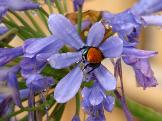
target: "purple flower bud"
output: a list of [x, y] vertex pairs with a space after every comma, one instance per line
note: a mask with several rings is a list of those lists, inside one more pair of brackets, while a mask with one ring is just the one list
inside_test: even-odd
[[78, 11], [79, 8], [83, 6], [84, 2], [84, 0], [73, 0], [74, 11]]
[[78, 115], [74, 115], [72, 119], [72, 121], [80, 121], [80, 117]]

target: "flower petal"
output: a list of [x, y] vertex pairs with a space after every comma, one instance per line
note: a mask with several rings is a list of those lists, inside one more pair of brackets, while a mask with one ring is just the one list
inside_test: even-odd
[[60, 14], [53, 14], [51, 15], [50, 16], [48, 22], [49, 27], [50, 29], [53, 33], [53, 34], [63, 41], [70, 46], [74, 48], [79, 49], [84, 46], [84, 45], [81, 39], [78, 34], [76, 29], [74, 25], [72, 25], [72, 24], [67, 18]]
[[142, 16], [142, 17], [144, 20], [146, 25], [148, 26], [149, 25], [162, 26], [162, 16], [158, 15], [154, 15], [150, 16]]
[[0, 67], [0, 82], [3, 81], [5, 81], [7, 79], [7, 75], [10, 70], [10, 68], [8, 67]]
[[[154, 87], [158, 84], [156, 79], [152, 73], [152, 76], [148, 76], [150, 77], [144, 75], [141, 71], [142, 70], [134, 69], [136, 78], [138, 85], [138, 86], [142, 86], [145, 90], [147, 87]], [[150, 70], [151, 72], [153, 71], [151, 70]]]
[[43, 77], [42, 75], [38, 74], [32, 74], [34, 75], [30, 75], [28, 79], [26, 80], [26, 84], [29, 88], [30, 86], [34, 92], [36, 91], [40, 91], [47, 88], [52, 85], [54, 84], [54, 82], [53, 78], [49, 77]]
[[123, 50], [123, 42], [120, 38], [116, 37], [111, 37], [109, 38], [99, 47], [103, 53], [104, 56], [108, 58], [112, 58], [119, 57], [121, 54]]
[[114, 106], [115, 102], [115, 98], [111, 96], [107, 96], [104, 101], [104, 107], [106, 111], [111, 112]]
[[20, 96], [21, 100], [27, 99], [29, 95], [30, 91], [28, 88], [26, 89], [21, 89], [20, 92]]
[[31, 0], [15, 0], [14, 2], [11, 0], [6, 0], [7, 2], [7, 4], [10, 10], [25, 11], [23, 10], [35, 9], [39, 8], [39, 4], [37, 3], [32, 2]]
[[60, 81], [57, 85], [55, 89], [54, 96], [54, 97], [57, 101], [59, 103], [64, 103], [66, 102], [75, 96], [75, 95], [78, 91], [81, 85], [83, 77], [83, 73], [80, 68], [81, 67], [75, 67], [73, 70], [62, 79]]
[[0, 6], [0, 21], [2, 18], [6, 13], [8, 9], [6, 6]]
[[97, 47], [101, 42], [104, 37], [105, 31], [104, 27], [101, 22], [98, 22], [96, 23], [90, 28], [87, 39], [87, 45], [90, 46]]
[[132, 9], [133, 12], [139, 15], [146, 15], [161, 11], [162, 10], [162, 6], [161, 2], [162, 2], [161, 0], [140, 0], [139, 3], [136, 4]]
[[22, 59], [20, 63], [21, 69], [21, 73], [24, 78], [26, 78], [30, 76], [31, 74], [36, 73], [40, 73], [43, 68], [44, 68], [46, 64], [47, 63], [43, 61], [42, 63], [42, 61], [38, 61], [34, 58], [23, 58], [23, 61]]
[[53, 53], [58, 51], [63, 45], [63, 43], [55, 37], [53, 36], [48, 36], [50, 37], [36, 39], [36, 38], [26, 40], [24, 47], [25, 55], [23, 56], [28, 57], [30, 57], [31, 58], [35, 56], [36, 54], [41, 53], [46, 53], [51, 52]]
[[133, 47], [127, 47], [129, 48], [125, 47], [124, 46], [122, 55], [127, 56], [131, 56], [139, 58], [146, 58], [151, 57], [156, 55], [158, 53], [155, 51], [148, 51], [137, 49]]
[[18, 88], [18, 83], [17, 78], [15, 73], [9, 72], [8, 75], [8, 86], [12, 89], [13, 93], [12, 91], [12, 97], [16, 105], [20, 107], [22, 106], [20, 98], [20, 94]]
[[52, 56], [49, 58], [48, 57], [48, 61], [53, 68], [59, 69], [67, 67], [76, 62], [80, 61], [82, 58], [82, 53], [80, 52], [68, 52], [66, 53], [56, 54]]
[[103, 100], [103, 96], [101, 91], [102, 91], [100, 87], [98, 86], [100, 85], [96, 85], [91, 88], [91, 92], [89, 96], [89, 100], [91, 104], [91, 105], [95, 106], [100, 104]]
[[96, 70], [94, 70], [95, 75], [97, 78], [102, 87], [106, 90], [114, 90], [116, 87], [116, 80], [114, 76], [101, 64]]

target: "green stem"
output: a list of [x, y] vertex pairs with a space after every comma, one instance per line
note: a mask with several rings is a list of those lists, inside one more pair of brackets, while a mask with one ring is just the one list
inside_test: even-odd
[[4, 47], [12, 48], [13, 47], [9, 45], [1, 41], [0, 40], [0, 45]]
[[30, 13], [29, 11], [26, 11], [24, 12], [26, 15], [31, 21], [34, 26], [37, 30], [39, 33], [40, 31], [42, 35], [45, 36], [45, 34], [41, 28], [40, 28], [38, 24]]
[[[17, 34], [21, 39], [22, 37], [22, 40], [35, 37], [30, 31], [31, 30], [27, 30], [29, 29], [24, 27], [26, 29], [22, 29], [21, 26], [19, 26], [15, 23], [11, 21], [6, 20], [8, 19], [3, 18], [2, 22], [9, 28], [12, 29], [12, 28], [16, 28], [20, 31], [17, 32]], [[23, 27], [23, 26], [22, 25], [22, 27]]]
[[43, 22], [47, 29], [48, 29], [48, 25], [47, 20], [44, 14], [43, 14], [38, 10], [36, 10], [39, 17]]
[[80, 111], [80, 95], [79, 91], [76, 95], [76, 115], [79, 115]]
[[[142, 120], [140, 121], [162, 121], [162, 114], [159, 113], [150, 108], [136, 102], [130, 99], [126, 98], [126, 100], [128, 108], [132, 114], [140, 119]], [[118, 107], [122, 107], [121, 106], [118, 101], [116, 104]]]
[[[9, 16], [11, 15], [6, 14], [8, 15], [6, 15], [9, 20], [9, 21], [5, 19], [5, 21], [3, 17], [3, 20], [4, 22], [7, 27], [11, 29], [12, 27], [9, 25], [8, 24], [9, 22], [14, 24], [14, 26], [18, 29], [19, 29], [19, 25], [18, 27], [17, 23], [15, 23], [12, 17]], [[18, 32], [17, 31], [17, 35], [23, 40], [26, 38]], [[7, 23], [6, 24], [6, 22], [7, 22]]]
[[42, 7], [38, 9], [40, 10], [40, 12], [44, 14], [48, 19], [49, 15]]
[[10, 11], [23, 25], [28, 28], [31, 32], [36, 33], [34, 29], [23, 19], [20, 15], [15, 12]]
[[67, 0], [63, 0], [64, 11], [67, 12]]
[[55, 4], [60, 14], [64, 14], [64, 11], [61, 3], [60, 0], [55, 0]]
[[51, 15], [53, 12], [53, 10], [51, 4], [51, 0], [47, 0], [47, 4]]
[[78, 30], [79, 35], [81, 32], [82, 19], [82, 8], [81, 6], [78, 10], [77, 18]]
[[10, 118], [19, 114], [25, 111], [32, 112], [37, 110], [44, 111], [46, 107], [52, 104], [53, 104], [54, 100], [52, 97], [51, 99], [47, 100], [48, 101], [44, 103], [39, 105], [40, 106], [34, 107], [26, 107], [22, 108], [19, 110], [18, 111], [9, 113], [8, 115], [1, 118], [0, 117], [0, 121], [4, 121], [6, 119], [10, 119]]

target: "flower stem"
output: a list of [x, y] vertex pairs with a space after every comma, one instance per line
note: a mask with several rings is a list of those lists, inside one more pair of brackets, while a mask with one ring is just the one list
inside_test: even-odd
[[24, 12], [26, 16], [30, 19], [32, 23], [39, 33], [40, 31], [42, 35], [45, 36], [45, 34], [41, 28], [40, 28], [38, 24], [33, 17], [29, 12], [30, 11], [26, 11]]
[[63, 0], [64, 11], [67, 12], [67, 0]]
[[60, 14], [64, 14], [64, 11], [61, 3], [60, 0], [55, 0], [55, 4]]
[[82, 7], [79, 7], [77, 17], [78, 30], [79, 35], [81, 32], [82, 19]]
[[48, 100], [46, 100], [48, 101], [44, 103], [39, 105], [40, 106], [34, 107], [26, 107], [22, 108], [19, 110], [18, 111], [9, 113], [8, 115], [0, 118], [0, 121], [5, 121], [3, 120], [8, 119], [23, 112], [25, 111], [32, 112], [37, 110], [44, 111], [47, 106], [52, 105], [55, 100], [52, 98]]
[[53, 10], [51, 4], [51, 0], [47, 0], [47, 4], [51, 15], [53, 12]]
[[76, 115], [79, 115], [80, 111], [80, 95], [79, 91], [76, 95]]
[[41, 13], [42, 13], [47, 17], [49, 17], [49, 15], [42, 7], [40, 8], [39, 9]]
[[36, 34], [36, 31], [23, 19], [20, 15], [15, 12], [10, 11], [20, 22], [32, 32]]
[[41, 11], [37, 10], [36, 11], [39, 17], [43, 22], [47, 29], [48, 29], [48, 25], [46, 17]]
[[13, 28], [17, 28], [18, 30], [18, 32], [16, 34], [23, 40], [30, 38], [32, 38], [36, 36], [34, 34], [29, 31], [31, 30], [28, 30], [28, 28], [21, 26], [19, 26], [15, 23], [6, 19], [7, 18], [3, 18], [2, 22], [9, 28], [12, 29]]

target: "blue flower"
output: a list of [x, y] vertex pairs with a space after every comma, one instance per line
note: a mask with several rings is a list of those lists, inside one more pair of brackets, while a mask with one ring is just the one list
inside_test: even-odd
[[85, 97], [82, 101], [82, 106], [84, 110], [88, 115], [88, 116], [86, 120], [87, 121], [106, 121], [104, 113], [103, 105], [102, 104], [96, 105], [94, 106], [89, 103], [88, 100], [87, 101]]
[[[21, 66], [17, 65], [10, 68], [4, 67], [2, 67], [0, 69], [1, 74], [0, 77], [0, 83], [1, 81], [0, 85], [2, 86], [5, 84], [1, 82], [3, 82], [6, 81], [7, 85], [8, 88], [11, 89], [11, 94], [9, 95], [17, 106], [22, 107], [21, 100], [25, 98], [27, 98], [29, 91], [27, 89], [19, 90], [18, 83], [18, 81], [16, 75], [20, 69], [20, 67]], [[4, 95], [3, 100], [5, 100], [6, 96], [5, 97]]]
[[11, 0], [0, 0], [0, 19], [5, 15], [8, 10], [15, 11], [22, 11], [31, 9], [35, 9], [39, 8], [39, 4], [35, 3], [31, 2], [33, 1], [27, 0], [14, 0], [14, 2]]
[[42, 91], [45, 89], [46, 89], [51, 86], [54, 85], [54, 81], [53, 78], [49, 77], [45, 77], [39, 74], [34, 74], [30, 75], [26, 81], [26, 84], [29, 89], [32, 89], [33, 92], [37, 92]]
[[74, 11], [78, 11], [78, 9], [82, 7], [84, 3], [84, 0], [73, 0]]
[[132, 67], [135, 73], [136, 79], [138, 83], [138, 85], [143, 87], [144, 89], [148, 87], [153, 87], [157, 85], [157, 82], [154, 76], [154, 74], [152, 70], [150, 65], [149, 60], [148, 58], [138, 58], [131, 56], [125, 56], [127, 57], [123, 57], [124, 62]]
[[[85, 87], [83, 88], [82, 93], [83, 100], [87, 100], [85, 101], [89, 103], [89, 105], [94, 106], [96, 106], [102, 104], [105, 110], [109, 112], [111, 112], [114, 106], [115, 102], [115, 98], [112, 96], [107, 95], [105, 94], [106, 90], [104, 90], [98, 82], [98, 81], [95, 80], [95, 81], [92, 87], [89, 88]], [[88, 107], [87, 110], [89, 110]]]
[[161, 0], [140, 0], [139, 3], [138, 3], [131, 8], [123, 12], [116, 14], [112, 14], [108, 12], [103, 12], [103, 21], [111, 26], [114, 32], [117, 32], [119, 36], [123, 41], [124, 45], [122, 54], [124, 62], [132, 67], [135, 73], [138, 84], [144, 88], [149, 87], [156, 86], [157, 82], [154, 76], [149, 63], [148, 58], [149, 58], [157, 54], [157, 52], [153, 51], [147, 51], [136, 49], [136, 44], [137, 46], [138, 42], [137, 38], [139, 37], [140, 31], [143, 26], [155, 25], [160, 26], [162, 25], [162, 16], [158, 15], [150, 15], [162, 10], [162, 5]]
[[63, 45], [62, 41], [61, 41], [57, 39], [53, 36], [48, 36], [50, 37], [42, 38], [34, 38], [26, 40], [24, 45], [23, 48], [24, 53], [24, 57], [21, 61], [20, 63], [21, 67], [21, 72], [22, 76], [26, 78], [30, 76], [30, 74], [36, 73], [40, 73], [45, 66], [46, 66], [47, 62], [47, 58], [48, 58], [52, 55], [58, 52], [59, 50]]
[[23, 48], [22, 47], [18, 47], [16, 48], [0, 48], [0, 66], [3, 66], [12, 60], [19, 56], [23, 55]]
[[[122, 55], [124, 56], [122, 57], [125, 63], [131, 66], [133, 69], [135, 73], [136, 78], [138, 85], [143, 87], [144, 89], [148, 87], [153, 87], [157, 85], [157, 82], [155, 78], [149, 62], [149, 58], [154, 56], [158, 53], [155, 51], [148, 51], [136, 49], [134, 46], [124, 46]], [[129, 45], [128, 43], [127, 45]]]
[[119, 36], [126, 40], [128, 36], [131, 36], [131, 34], [137, 35], [133, 37], [138, 37], [141, 29], [143, 26], [154, 25], [161, 26], [162, 24], [161, 19], [162, 21], [162, 16], [158, 15], [150, 15], [162, 10], [162, 4], [161, 0], [140, 0], [139, 3], [138, 3], [131, 8], [123, 12], [117, 14], [113, 14], [108, 12], [103, 12], [102, 18], [103, 16], [103, 21], [107, 24], [108, 24], [113, 27], [112, 28], [114, 32], [118, 32]]
[[132, 11], [137, 14], [141, 16], [147, 15], [158, 12], [162, 10], [162, 5], [161, 0], [148, 0], [150, 1], [146, 0], [140, 0], [139, 3], [135, 4], [132, 8]]
[[1, 97], [2, 102], [1, 100], [0, 105], [0, 117], [1, 117], [9, 113], [10, 111], [11, 113], [11, 108], [10, 107], [12, 104], [12, 97], [10, 96], [6, 96], [8, 97]]
[[[68, 19], [63, 16], [59, 14], [54, 14], [49, 17], [49, 22], [48, 20], [50, 30], [54, 33], [56, 37], [57, 37], [61, 40], [66, 44], [72, 47], [77, 51], [75, 52], [70, 52], [59, 54], [55, 54], [49, 58], [48, 59], [49, 62], [52, 67], [58, 69], [64, 68], [78, 62], [83, 62], [84, 64], [83, 53], [82, 48], [87, 47], [93, 47], [98, 49], [103, 54], [104, 58], [111, 58], [120, 57], [121, 54], [123, 49], [123, 42], [120, 38], [116, 37], [112, 37], [108, 38], [105, 42], [100, 45], [104, 36], [105, 30], [102, 24], [103, 23], [98, 22], [93, 25], [90, 30], [87, 37], [87, 41], [86, 44], [83, 43], [80, 37], [77, 33], [76, 29]], [[79, 89], [83, 79], [83, 73], [81, 69], [78, 64], [73, 70], [62, 79], [60, 81], [57, 85], [55, 89], [54, 96], [57, 101], [61, 103], [63, 103], [74, 97], [77, 92]], [[112, 74], [101, 64], [98, 65], [100, 66], [93, 71], [96, 77], [99, 81], [102, 86], [105, 90], [114, 90], [116, 86], [116, 80]], [[88, 63], [87, 61], [84, 63]]]

